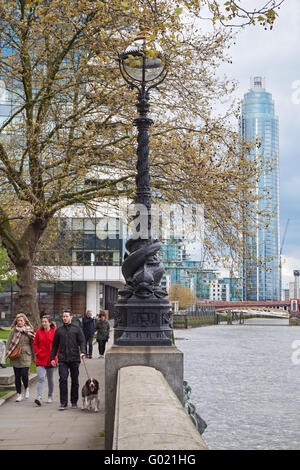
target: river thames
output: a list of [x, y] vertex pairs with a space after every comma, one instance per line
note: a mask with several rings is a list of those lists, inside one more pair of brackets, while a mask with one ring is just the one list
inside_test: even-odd
[[185, 330], [175, 330], [175, 344], [184, 354], [184, 377], [192, 388], [190, 399], [199, 414], [208, 425], [202, 437], [210, 449], [246, 449], [269, 450], [300, 449], [300, 327], [288, 327], [288, 320], [274, 319], [250, 319], [243, 325], [235, 324], [231, 326], [225, 324]]

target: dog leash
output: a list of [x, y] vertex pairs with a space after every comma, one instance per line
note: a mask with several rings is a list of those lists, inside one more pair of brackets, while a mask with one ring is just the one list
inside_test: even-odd
[[85, 369], [87, 376], [88, 379], [91, 377], [89, 376], [85, 362], [85, 359], [82, 358], [82, 359]]

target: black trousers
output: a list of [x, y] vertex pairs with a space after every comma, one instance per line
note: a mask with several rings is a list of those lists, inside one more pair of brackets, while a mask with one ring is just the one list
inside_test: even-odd
[[86, 338], [86, 345], [87, 355], [91, 357], [92, 357], [93, 347], [93, 336], [92, 336], [88, 338]]
[[68, 377], [70, 372], [71, 380], [71, 404], [77, 404], [78, 399], [79, 383], [79, 362], [61, 362], [58, 364], [59, 370], [59, 379], [60, 401], [61, 405], [68, 405]]
[[107, 340], [97, 340], [98, 344], [99, 355], [104, 355]]
[[29, 374], [29, 367], [25, 367], [19, 368], [13, 367], [14, 371], [15, 378], [15, 382], [16, 390], [18, 394], [21, 394], [21, 385], [23, 381], [23, 383], [25, 390], [28, 386]]

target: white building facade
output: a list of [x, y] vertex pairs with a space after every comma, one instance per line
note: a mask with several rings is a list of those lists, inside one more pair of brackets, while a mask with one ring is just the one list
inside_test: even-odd
[[222, 281], [221, 281], [217, 279], [210, 281], [210, 291], [209, 300], [214, 301], [230, 301], [230, 288], [229, 284], [225, 283], [222, 283]]

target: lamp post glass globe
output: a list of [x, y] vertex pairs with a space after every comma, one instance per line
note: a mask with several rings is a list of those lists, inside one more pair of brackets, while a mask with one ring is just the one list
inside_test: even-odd
[[127, 48], [121, 57], [124, 69], [128, 76], [134, 80], [140, 82], [149, 82], [157, 79], [164, 71], [166, 63], [166, 57], [161, 47], [157, 44], [152, 42], [146, 43], [145, 39], [137, 39], [129, 46]]

